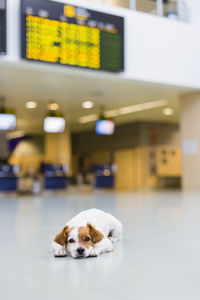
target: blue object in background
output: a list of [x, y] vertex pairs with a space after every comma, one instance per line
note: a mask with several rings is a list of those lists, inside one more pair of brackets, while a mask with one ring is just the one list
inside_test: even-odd
[[112, 165], [96, 165], [95, 167], [94, 165], [95, 177], [95, 187], [98, 188], [113, 188], [114, 186], [114, 175], [112, 171]]
[[55, 190], [60, 189], [65, 189], [67, 186], [67, 178], [66, 176], [63, 176], [59, 177], [45, 177], [44, 180], [44, 188], [47, 189], [57, 189]]
[[0, 177], [0, 191], [16, 191], [17, 189], [17, 177]]
[[0, 165], [0, 191], [16, 191], [17, 189], [17, 184], [18, 178], [15, 176], [14, 167], [10, 165], [4, 164], [2, 165]]
[[114, 176], [96, 176], [95, 185], [96, 188], [113, 188], [114, 186]]
[[44, 163], [41, 167], [41, 170], [44, 175], [44, 188], [50, 190], [64, 189], [67, 188], [67, 176], [65, 175], [66, 173], [66, 167], [61, 165], [45, 164]]

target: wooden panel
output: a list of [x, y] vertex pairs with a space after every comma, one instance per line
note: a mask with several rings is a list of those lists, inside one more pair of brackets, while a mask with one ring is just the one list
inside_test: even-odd
[[135, 189], [137, 185], [136, 186], [137, 178], [137, 168], [136, 164], [137, 160], [136, 157], [134, 162], [134, 160], [133, 149], [129, 149], [127, 150], [120, 150], [116, 152], [115, 153], [115, 162], [117, 166], [117, 171], [115, 181], [115, 188], [118, 190], [126, 190], [130, 191]]
[[[130, 149], [122, 150], [115, 152], [115, 163], [117, 164], [116, 185], [116, 189], [120, 190], [131, 190], [145, 188], [155, 188], [157, 185], [157, 178], [156, 173], [152, 174], [151, 171], [151, 163], [150, 158], [151, 151], [152, 153], [152, 147], [137, 147]], [[154, 152], [156, 152], [154, 148], [153, 147]], [[155, 163], [156, 165], [156, 160]]]
[[157, 175], [161, 177], [176, 177], [181, 176], [182, 172], [181, 161], [181, 151], [180, 147], [164, 146], [159, 146], [157, 150]]

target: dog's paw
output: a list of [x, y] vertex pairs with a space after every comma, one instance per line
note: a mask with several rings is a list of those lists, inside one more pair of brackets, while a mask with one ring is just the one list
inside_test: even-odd
[[90, 252], [90, 255], [88, 256], [93, 257], [97, 257], [98, 255], [97, 251], [94, 249]]
[[65, 249], [58, 249], [54, 251], [54, 256], [57, 257], [63, 257], [67, 256], [67, 253]]

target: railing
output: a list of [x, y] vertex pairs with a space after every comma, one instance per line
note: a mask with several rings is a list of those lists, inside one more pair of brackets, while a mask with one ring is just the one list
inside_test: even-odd
[[108, 5], [118, 6], [147, 13], [160, 16], [166, 17], [172, 19], [188, 22], [188, 8], [186, 3], [185, 0], [89, 0], [91, 1]]

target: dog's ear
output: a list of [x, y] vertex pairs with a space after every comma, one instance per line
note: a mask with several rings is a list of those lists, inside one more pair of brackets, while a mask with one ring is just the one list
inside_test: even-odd
[[54, 239], [54, 243], [55, 242], [63, 246], [67, 243], [67, 241], [69, 233], [69, 227], [67, 226], [65, 226], [60, 233], [58, 233]]
[[87, 226], [90, 232], [90, 235], [93, 243], [97, 243], [101, 241], [103, 238], [105, 236], [92, 225], [89, 223], [87, 223]]

